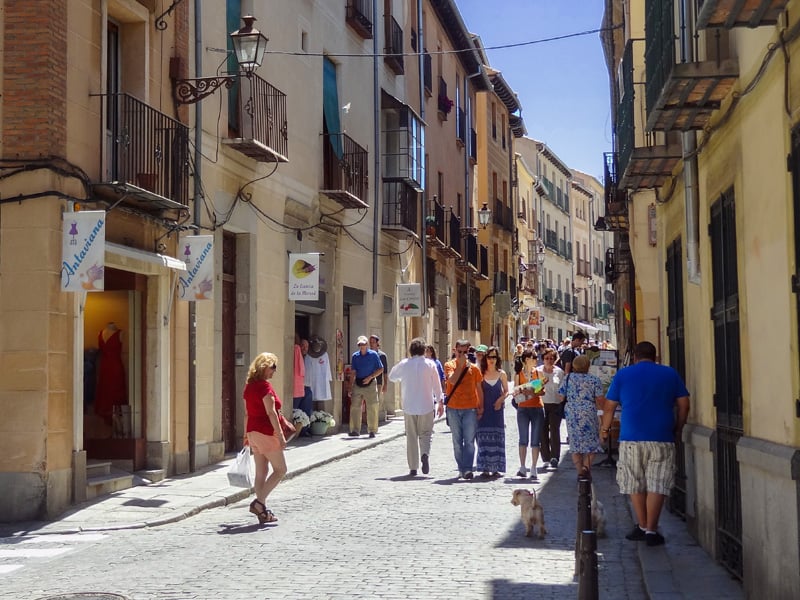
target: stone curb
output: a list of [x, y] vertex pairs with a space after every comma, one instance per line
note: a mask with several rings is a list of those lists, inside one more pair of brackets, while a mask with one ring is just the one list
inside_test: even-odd
[[[183, 512], [142, 522], [101, 526], [74, 527], [55, 531], [17, 531], [7, 537], [34, 536], [51, 536], [95, 532], [141, 529], [161, 526], [181, 521], [196, 515], [205, 510], [229, 505], [240, 501], [248, 497], [253, 493], [252, 489], [237, 489], [212, 500], [203, 502], [194, 506], [189, 505]], [[368, 443], [316, 461], [302, 467], [287, 472], [284, 481], [300, 475], [331, 462], [349, 457], [405, 435], [405, 430], [394, 433], [387, 434], [372, 440]]]

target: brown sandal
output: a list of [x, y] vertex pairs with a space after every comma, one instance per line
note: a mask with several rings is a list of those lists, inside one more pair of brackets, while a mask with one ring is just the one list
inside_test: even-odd
[[249, 511], [257, 516], [260, 524], [269, 523], [274, 522], [278, 520], [272, 511], [266, 508], [264, 504], [256, 499], [250, 505]]

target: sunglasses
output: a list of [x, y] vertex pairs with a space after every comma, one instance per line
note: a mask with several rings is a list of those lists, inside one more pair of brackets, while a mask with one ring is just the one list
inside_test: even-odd
[[456, 353], [459, 354], [467, 354], [468, 351], [466, 350], [456, 350]]
[[487, 355], [486, 358], [489, 359], [495, 359], [495, 360], [499, 358], [497, 355]]

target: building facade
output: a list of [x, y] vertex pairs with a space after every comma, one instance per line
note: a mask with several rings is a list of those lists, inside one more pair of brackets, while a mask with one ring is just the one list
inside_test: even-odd
[[614, 247], [605, 267], [614, 282], [621, 345], [648, 339], [658, 346], [660, 359], [679, 370], [691, 392], [692, 410], [680, 444], [676, 482], [670, 501], [671, 509], [684, 516], [691, 534], [743, 584], [747, 597], [793, 598], [800, 596], [800, 450], [798, 322], [796, 274], [800, 255], [798, 220], [798, 110], [796, 90], [800, 77], [793, 65], [799, 54], [797, 3], [787, 0], [756, 3], [696, 2], [677, 0], [607, 1], [604, 44], [610, 75], [616, 152], [606, 158], [607, 190], [603, 225], [614, 232]]

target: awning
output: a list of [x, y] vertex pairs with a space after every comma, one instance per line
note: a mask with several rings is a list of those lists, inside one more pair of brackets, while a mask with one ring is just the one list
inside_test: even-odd
[[156, 264], [179, 271], [187, 271], [186, 263], [174, 257], [145, 251], [110, 242], [106, 242], [105, 247], [106, 251], [121, 256]]
[[573, 324], [584, 332], [592, 334], [596, 333], [601, 330], [599, 327], [592, 325], [588, 323], [576, 320], [569, 320], [568, 323]]

